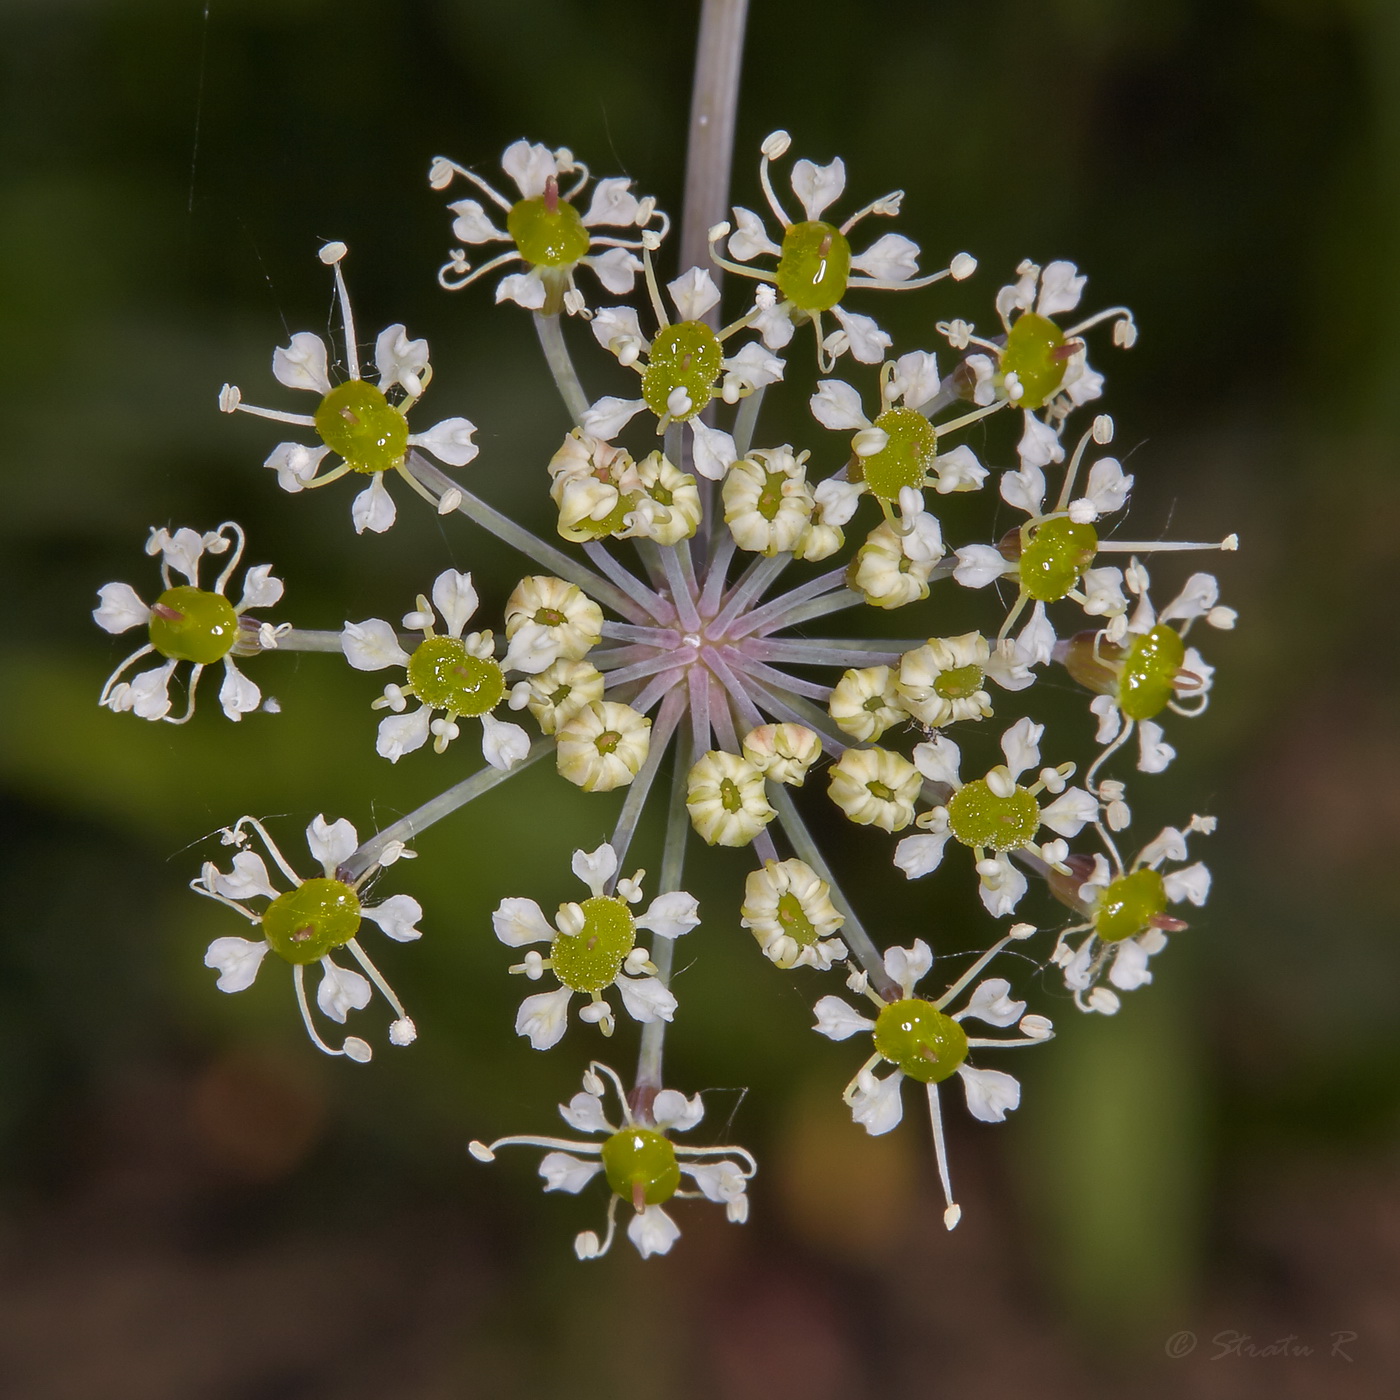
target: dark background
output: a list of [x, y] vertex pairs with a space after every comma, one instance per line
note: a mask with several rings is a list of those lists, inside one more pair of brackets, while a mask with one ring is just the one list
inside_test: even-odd
[[[1393, 425], [1400, 319], [1400, 8], [1385, 0], [989, 0], [982, 4], [755, 0], [744, 80], [734, 198], [754, 204], [756, 143], [780, 124], [811, 157], [846, 156], [854, 201], [898, 185], [928, 264], [968, 247], [983, 269], [965, 288], [871, 305], [906, 347], [934, 345], [931, 316], [980, 315], [1021, 257], [1073, 257], [1092, 275], [1085, 305], [1132, 304], [1143, 335], [1130, 355], [1099, 348], [1122, 449], [1139, 478], [1134, 530], [1244, 540], [1220, 571], [1241, 628], [1212, 638], [1217, 700], [1139, 810], [1139, 829], [1210, 809], [1215, 897], [1118, 1020], [1075, 1017], [1049, 976], [1022, 981], [1063, 1033], [1024, 1065], [1026, 1106], [1003, 1127], [949, 1125], [964, 1225], [946, 1236], [920, 1119], [876, 1142], [851, 1126], [836, 1097], [854, 1056], [805, 1030], [820, 984], [760, 967], [747, 933], [719, 921], [686, 979], [668, 1080], [709, 1094], [711, 1140], [744, 1140], [764, 1161], [744, 1230], [692, 1208], [671, 1258], [575, 1264], [568, 1244], [601, 1202], [544, 1196], [526, 1153], [487, 1169], [465, 1157], [467, 1137], [551, 1127], [593, 1041], [538, 1056], [508, 1031], [516, 997], [487, 916], [504, 893], [568, 897], [567, 851], [605, 838], [614, 808], [538, 770], [431, 832], [389, 881], [423, 900], [427, 938], [382, 960], [423, 1030], [419, 1044], [358, 1069], [307, 1047], [280, 967], [238, 997], [219, 996], [200, 958], [228, 921], [185, 890], [214, 830], [245, 811], [276, 815], [289, 852], [317, 810], [380, 826], [475, 761], [416, 753], [392, 771], [372, 755], [367, 707], [377, 682], [320, 657], [264, 657], [253, 674], [285, 711], [229, 726], [209, 696], [186, 731], [106, 713], [92, 701], [121, 651], [87, 617], [101, 582], [153, 580], [140, 546], [148, 526], [240, 520], [289, 585], [280, 615], [315, 628], [403, 609], [441, 566], [473, 568], [490, 613], [522, 570], [469, 525], [442, 526], [406, 501], [389, 536], [353, 538], [344, 489], [291, 499], [261, 467], [268, 427], [215, 412], [219, 383], [239, 381], [252, 401], [286, 403], [266, 373], [271, 346], [330, 315], [319, 240], [344, 238], [363, 339], [397, 319], [434, 347], [433, 406], [480, 424], [473, 487], [546, 530], [542, 466], [564, 428], [524, 316], [433, 283], [451, 236], [426, 165], [440, 151], [487, 172], [516, 136], [569, 145], [601, 175], [625, 172], [678, 211], [696, 7], [558, 0], [373, 4], [363, 0], [5, 0], [0, 9], [0, 407], [7, 642], [0, 665], [5, 931], [0, 947], [0, 1393], [38, 1400], [733, 1396], [1392, 1396], [1400, 1384], [1400, 1041], [1395, 1013], [1400, 746], [1395, 729], [1397, 498]], [[882, 943], [928, 936], [943, 953], [986, 941], [957, 879], [893, 888], [880, 842], [845, 828], [844, 868]], [[733, 908], [744, 859], [697, 860], [696, 893]], [[1222, 1332], [1313, 1353], [1215, 1359]], [[804, 432], [800, 400], [774, 409], [773, 432]], [[1057, 703], [1084, 751], [1082, 700]], [[1200, 1338], [1190, 1357], [1166, 1355], [1183, 1328]], [[597, 393], [613, 385], [590, 357], [584, 379]]]

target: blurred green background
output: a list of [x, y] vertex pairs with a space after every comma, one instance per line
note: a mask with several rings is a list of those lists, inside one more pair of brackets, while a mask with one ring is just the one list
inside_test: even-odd
[[[1394, 1010], [1400, 774], [1393, 597], [1400, 523], [1393, 430], [1400, 294], [1400, 9], [1390, 0], [886, 0], [753, 0], [734, 197], [754, 204], [756, 143], [780, 124], [812, 158], [846, 157], [853, 201], [904, 186], [902, 226], [935, 262], [967, 247], [982, 269], [965, 287], [871, 304], [905, 348], [934, 345], [934, 316], [981, 318], [1020, 258], [1073, 257], [1092, 277], [1085, 305], [1131, 304], [1143, 333], [1131, 354], [1096, 351], [1137, 489], [1133, 533], [1244, 539], [1219, 571], [1241, 629], [1210, 639], [1220, 673], [1210, 715], [1178, 732], [1180, 759], [1137, 803], [1139, 831], [1212, 810], [1215, 896], [1118, 1020], [1079, 1017], [1030, 962], [1017, 979], [1063, 1034], [1024, 1063], [1025, 1108], [994, 1130], [956, 1114], [949, 1131], [964, 1224], [947, 1237], [920, 1119], [877, 1143], [851, 1125], [835, 1096], [854, 1062], [807, 1031], [818, 980], [774, 974], [731, 916], [687, 948], [667, 1081], [711, 1092], [707, 1141], [744, 1140], [764, 1161], [743, 1231], [694, 1208], [674, 1255], [642, 1265], [627, 1247], [584, 1269], [568, 1251], [601, 1202], [544, 1196], [526, 1153], [488, 1170], [465, 1157], [467, 1137], [549, 1129], [593, 1044], [577, 1029], [548, 1057], [509, 1034], [516, 999], [488, 913], [505, 893], [568, 898], [567, 851], [606, 838], [617, 801], [582, 796], [542, 767], [432, 831], [385, 883], [422, 899], [427, 937], [382, 959], [423, 1037], [363, 1069], [319, 1058], [305, 1043], [281, 968], [238, 997], [219, 996], [200, 958], [230, 921], [186, 890], [214, 830], [245, 811], [271, 816], [290, 853], [317, 810], [380, 826], [474, 764], [469, 743], [386, 767], [371, 751], [373, 679], [316, 656], [267, 656], [248, 668], [284, 711], [229, 726], [210, 701], [184, 731], [98, 710], [96, 690], [124, 650], [89, 621], [97, 585], [154, 578], [140, 547], [149, 526], [240, 521], [289, 586], [278, 615], [314, 628], [402, 610], [440, 567], [473, 568], [490, 614], [524, 568], [480, 531], [411, 509], [387, 537], [351, 535], [347, 490], [288, 498], [259, 464], [275, 437], [214, 407], [223, 380], [282, 404], [266, 370], [273, 345], [331, 314], [320, 240], [343, 238], [363, 338], [396, 319], [434, 347], [432, 406], [480, 425], [472, 484], [496, 504], [546, 529], [542, 467], [564, 429], [524, 315], [435, 287], [450, 224], [424, 173], [438, 152], [487, 171], [516, 136], [569, 145], [600, 174], [625, 173], [678, 209], [696, 6], [612, 0], [107, 0], [0, 2], [0, 368], [8, 643], [1, 659], [5, 930], [0, 946], [0, 1391], [37, 1400], [680, 1396], [1188, 1395], [1392, 1396], [1400, 1386], [1400, 1035]], [[985, 942], [987, 925], [956, 878], [892, 887], [881, 840], [830, 822], [838, 862], [883, 943], [925, 936], [950, 954]], [[720, 855], [694, 864], [701, 903], [734, 909], [745, 859]], [[1311, 1355], [1215, 1358], [1228, 1332], [1313, 1348]], [[765, 436], [806, 432], [801, 400], [778, 397]], [[1049, 703], [1083, 754], [1083, 702], [1068, 691]], [[933, 603], [887, 624], [898, 632], [939, 629]], [[949, 533], [988, 528], [959, 500]], [[1004, 464], [1012, 443], [991, 433], [978, 445]], [[615, 382], [590, 358], [584, 380], [599, 393]], [[1199, 1338], [1190, 1356], [1166, 1354], [1183, 1328]]]

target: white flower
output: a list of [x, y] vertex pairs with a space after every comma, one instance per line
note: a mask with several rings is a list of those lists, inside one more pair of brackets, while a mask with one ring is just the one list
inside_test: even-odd
[[875, 825], [888, 832], [901, 831], [914, 820], [914, 803], [920, 791], [922, 780], [918, 769], [901, 755], [877, 746], [847, 749], [832, 767], [828, 791], [831, 798], [854, 823], [865, 825]]
[[847, 955], [846, 945], [834, 935], [846, 920], [832, 902], [830, 886], [800, 859], [778, 861], [768, 859], [760, 869], [747, 875], [740, 924], [752, 931], [766, 957], [781, 969], [810, 965], [823, 971]]
[[[371, 1047], [359, 1037], [346, 1037], [338, 1048], [324, 1041], [312, 1020], [305, 987], [306, 968], [318, 962], [323, 970], [316, 991], [316, 1003], [324, 1016], [343, 1026], [350, 1011], [366, 1008], [377, 985], [396, 1015], [388, 1031], [391, 1044], [406, 1045], [416, 1039], [416, 1030], [393, 991], [363, 949], [357, 936], [362, 919], [376, 923], [387, 936], [399, 942], [417, 940], [422, 909], [415, 899], [399, 893], [374, 906], [361, 902], [360, 889], [380, 867], [372, 862], [355, 874], [350, 873], [359, 844], [355, 828], [346, 819], [330, 822], [319, 814], [306, 829], [307, 848], [323, 873], [306, 880], [296, 875], [260, 821], [247, 815], [221, 833], [224, 844], [237, 847], [229, 873], [207, 861], [190, 888], [238, 912], [261, 931], [261, 938], [217, 937], [206, 950], [205, 965], [218, 972], [217, 989], [232, 993], [249, 988], [269, 950], [291, 965], [297, 1000], [308, 1035], [319, 1050], [363, 1063], [371, 1058]], [[280, 894], [272, 883], [262, 857], [246, 848], [254, 832], [291, 888]], [[330, 954], [344, 948], [366, 974], [338, 965]], [[268, 901], [259, 912], [249, 905], [252, 900]]]
[[560, 984], [557, 990], [526, 997], [516, 1018], [516, 1031], [538, 1049], [548, 1049], [560, 1040], [566, 1028], [569, 1004], [577, 992], [589, 997], [579, 1018], [599, 1024], [604, 1035], [612, 1035], [615, 1019], [603, 992], [616, 985], [628, 1015], [642, 1023], [671, 1020], [677, 1005], [675, 997], [657, 976], [657, 968], [636, 941], [638, 928], [648, 928], [655, 936], [673, 940], [699, 924], [697, 900], [680, 890], [659, 895], [639, 918], [628, 906], [641, 900], [641, 872], [616, 884], [617, 893], [608, 893], [619, 867], [612, 846], [606, 843], [593, 852], [575, 851], [572, 863], [573, 871], [592, 891], [588, 901], [561, 905], [552, 925], [532, 899], [505, 898], [492, 916], [496, 937], [511, 948], [550, 943], [548, 957], [532, 952], [509, 970], [535, 980], [549, 970]]
[[746, 846], [777, 814], [767, 799], [763, 772], [743, 757], [722, 751], [712, 750], [703, 755], [690, 769], [687, 781], [687, 806], [693, 828], [709, 845]]
[[887, 729], [908, 719], [909, 715], [895, 686], [891, 667], [881, 666], [846, 670], [833, 689], [827, 711], [843, 732], [862, 742], [872, 742], [879, 739]]
[[560, 774], [586, 791], [607, 791], [630, 784], [640, 771], [650, 748], [651, 720], [627, 705], [610, 701], [597, 701], [586, 704], [557, 730], [556, 766]]
[[[266, 564], [247, 569], [239, 602], [232, 604], [224, 594], [243, 556], [245, 537], [240, 526], [227, 521], [206, 535], [185, 527], [174, 532], [153, 528], [145, 548], [148, 555], [159, 556], [162, 591], [148, 607], [127, 583], [108, 583], [99, 590], [99, 603], [92, 618], [108, 633], [119, 634], [144, 625], [147, 629], [147, 642], [125, 658], [104, 684], [98, 703], [119, 713], [129, 711], [144, 719], [183, 724], [194, 714], [197, 685], [206, 666], [221, 660], [224, 673], [219, 695], [221, 709], [234, 722], [260, 707], [261, 690], [235, 667], [234, 657], [247, 657], [273, 647], [285, 631], [247, 615], [250, 609], [273, 606], [282, 598], [283, 586]], [[184, 714], [173, 718], [169, 686], [178, 665], [191, 665], [187, 681], [188, 701]], [[200, 565], [205, 555], [229, 555], [211, 590], [199, 588]], [[154, 653], [162, 663], [124, 682], [121, 678], [134, 663]], [[187, 581], [176, 583], [172, 571]]]
[[770, 557], [799, 550], [811, 524], [815, 502], [805, 474], [806, 453], [795, 454], [786, 446], [775, 449], [752, 452], [748, 458], [732, 463], [725, 477], [722, 492], [724, 518], [737, 545], [742, 549]]
[[581, 660], [602, 639], [602, 610], [575, 585], [550, 576], [539, 575], [523, 578], [509, 597], [505, 611], [506, 637], [510, 644], [502, 666], [530, 675], [544, 670], [560, 659]]
[[[298, 414], [246, 405], [237, 386], [224, 384], [218, 400], [224, 412], [240, 411], [313, 431], [319, 440], [316, 448], [289, 442], [279, 443], [266, 460], [283, 489], [294, 494], [351, 473], [369, 476], [369, 482], [352, 503], [352, 521], [357, 533], [387, 531], [396, 519], [396, 507], [383, 482], [384, 474], [392, 469], [421, 491], [409, 460], [411, 448], [421, 448], [449, 466], [464, 466], [477, 456], [473, 423], [462, 417], [449, 418], [420, 433], [410, 433], [406, 414], [422, 395], [431, 377], [427, 342], [409, 339], [403, 324], [392, 325], [378, 335], [375, 354], [376, 383], [362, 377], [354, 317], [340, 264], [347, 252], [343, 242], [324, 245], [320, 260], [333, 268], [342, 321], [347, 379], [332, 385], [329, 353], [322, 337], [310, 332], [295, 332], [288, 345], [273, 351], [273, 375], [286, 387], [315, 393], [320, 400], [313, 414]], [[321, 465], [331, 452], [342, 460], [322, 474]]]
[[[633, 1209], [626, 1233], [643, 1258], [667, 1253], [681, 1233], [663, 1206], [678, 1195], [697, 1195], [726, 1207], [727, 1220], [741, 1224], [748, 1216], [747, 1184], [757, 1170], [752, 1156], [742, 1147], [692, 1148], [671, 1141], [671, 1135], [690, 1130], [703, 1119], [704, 1108], [699, 1093], [688, 1099], [675, 1090], [662, 1089], [635, 1100], [629, 1097], [615, 1071], [595, 1061], [584, 1075], [584, 1089], [558, 1110], [570, 1128], [580, 1133], [598, 1135], [603, 1140], [577, 1141], [517, 1134], [488, 1143], [473, 1140], [468, 1149], [477, 1160], [491, 1163], [502, 1146], [525, 1145], [548, 1149], [538, 1168], [547, 1190], [576, 1194], [601, 1174], [610, 1190], [605, 1236], [587, 1230], [576, 1237], [573, 1249], [580, 1260], [606, 1255], [615, 1238], [617, 1210], [624, 1205]], [[604, 1108], [604, 1094], [611, 1085], [620, 1113], [620, 1122], [614, 1125]], [[678, 1191], [682, 1174], [692, 1178], [697, 1191]]]
[[[491, 215], [477, 198], [459, 199], [448, 206], [454, 216], [453, 236], [468, 247], [497, 242], [511, 244], [511, 249], [473, 268], [465, 248], [455, 248], [437, 276], [446, 290], [457, 290], [489, 272], [514, 262], [524, 262], [528, 271], [505, 276], [496, 288], [496, 302], [509, 301], [554, 316], [564, 309], [579, 314], [587, 307], [574, 279], [577, 266], [589, 266], [606, 290], [618, 296], [630, 293], [642, 262], [635, 256], [651, 233], [628, 239], [601, 232], [608, 229], [645, 230], [656, 220], [663, 237], [669, 224], [650, 198], [639, 199], [630, 191], [631, 180], [615, 177], [597, 181], [586, 211], [574, 206], [589, 184], [590, 172], [565, 149], [554, 150], [519, 139], [504, 151], [501, 167], [520, 192], [519, 200], [508, 199], [477, 174], [442, 156], [433, 158], [428, 179], [434, 190], [445, 190], [457, 177], [471, 183], [501, 211]], [[506, 229], [493, 222], [504, 214]], [[565, 190], [560, 186], [572, 176], [572, 184]]]

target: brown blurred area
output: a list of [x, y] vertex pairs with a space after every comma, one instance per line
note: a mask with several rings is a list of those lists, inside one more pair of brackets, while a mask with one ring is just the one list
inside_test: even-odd
[[[491, 540], [408, 515], [388, 537], [355, 539], [344, 492], [289, 499], [261, 468], [267, 433], [214, 410], [224, 380], [266, 388], [270, 347], [328, 315], [319, 240], [340, 237], [364, 325], [403, 320], [434, 347], [436, 406], [479, 422], [481, 494], [546, 529], [540, 467], [562, 432], [526, 317], [435, 287], [449, 222], [423, 177], [438, 152], [487, 170], [518, 135], [562, 145], [677, 207], [695, 10], [611, 0], [210, 0], [5, 0], [0, 7], [0, 406], [4, 471], [0, 764], [0, 1396], [26, 1400], [326, 1400], [591, 1396], [801, 1400], [1180, 1397], [1386, 1400], [1400, 1392], [1400, 884], [1395, 605], [1400, 521], [1393, 387], [1400, 369], [1400, 7], [1387, 0], [892, 0], [874, 13], [842, 0], [754, 0], [734, 198], [753, 203], [757, 141], [779, 124], [814, 158], [846, 157], [853, 196], [906, 188], [902, 226], [936, 260], [966, 246], [982, 260], [973, 283], [878, 308], [903, 348], [934, 345], [933, 316], [980, 315], [1021, 257], [1077, 259], [1094, 305], [1131, 304], [1143, 333], [1131, 354], [1099, 353], [1142, 533], [1243, 540], [1218, 569], [1240, 629], [1210, 638], [1217, 699], [1138, 808], [1139, 831], [1213, 811], [1213, 898], [1116, 1020], [1078, 1017], [1042, 967], [1006, 972], [1061, 1034], [1024, 1066], [1024, 1107], [997, 1128], [948, 1114], [961, 1226], [943, 1231], [926, 1122], [910, 1108], [898, 1133], [868, 1140], [838, 1103], [854, 1054], [808, 1032], [818, 980], [774, 976], [739, 928], [717, 921], [680, 985], [685, 1015], [667, 1045], [671, 1083], [708, 1092], [704, 1142], [744, 1141], [762, 1160], [747, 1226], [683, 1205], [673, 1255], [642, 1263], [626, 1245], [585, 1267], [569, 1251], [574, 1232], [599, 1225], [602, 1198], [543, 1196], [532, 1153], [471, 1162], [469, 1137], [552, 1129], [592, 1046], [577, 1031], [546, 1057], [509, 1034], [515, 997], [487, 917], [504, 893], [563, 898], [568, 850], [604, 839], [614, 813], [536, 772], [433, 830], [385, 883], [423, 901], [425, 939], [384, 959], [423, 1037], [363, 1068], [322, 1060], [302, 1039], [289, 986], [270, 967], [247, 994], [220, 997], [200, 958], [227, 924], [184, 890], [216, 829], [246, 810], [270, 816], [291, 849], [316, 811], [381, 826], [443, 785], [430, 753], [385, 770], [367, 742], [372, 681], [313, 657], [267, 657], [258, 679], [284, 709], [231, 727], [209, 705], [183, 733], [96, 710], [97, 687], [121, 653], [89, 621], [98, 584], [144, 577], [147, 528], [236, 518], [288, 582], [287, 617], [316, 628], [407, 606], [431, 562], [476, 570], [485, 610], [500, 610], [515, 563]], [[946, 955], [986, 943], [978, 912], [931, 885], [890, 887], [882, 845], [830, 822], [835, 860], [890, 942], [926, 936]], [[743, 864], [718, 860], [696, 876], [702, 904], [735, 905]], [[1087, 745], [1082, 698], [1065, 690], [1050, 720]], [[773, 397], [773, 435], [806, 433], [803, 402]]]

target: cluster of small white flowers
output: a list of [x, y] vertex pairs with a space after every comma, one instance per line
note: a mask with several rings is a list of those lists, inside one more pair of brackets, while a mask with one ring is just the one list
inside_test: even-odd
[[[416, 940], [422, 909], [405, 894], [368, 906], [360, 896], [414, 835], [548, 754], [561, 777], [587, 792], [626, 791], [612, 840], [572, 857], [588, 895], [548, 917], [532, 897], [505, 894], [492, 919], [498, 941], [524, 954], [508, 971], [547, 986], [521, 1001], [514, 1030], [540, 1051], [561, 1043], [575, 1019], [612, 1038], [621, 1010], [642, 1029], [635, 1085], [595, 1062], [562, 1116], [591, 1142], [517, 1135], [470, 1148], [483, 1161], [510, 1142], [542, 1146], [545, 1189], [577, 1192], [601, 1173], [611, 1192], [605, 1233], [577, 1236], [581, 1259], [609, 1249], [620, 1203], [633, 1209], [626, 1233], [643, 1255], [667, 1252], [679, 1232], [664, 1204], [700, 1195], [744, 1221], [754, 1161], [740, 1147], [676, 1147], [670, 1136], [697, 1126], [703, 1105], [660, 1084], [662, 1035], [681, 1009], [669, 979], [675, 940], [702, 924], [697, 900], [681, 885], [687, 838], [753, 852], [738, 917], [774, 968], [840, 975], [874, 1017], [829, 994], [814, 998], [817, 1031], [835, 1040], [870, 1033], [873, 1052], [844, 1092], [855, 1121], [877, 1135], [899, 1123], [904, 1079], [926, 1085], [949, 1229], [957, 1223], [936, 1085], [957, 1074], [973, 1117], [998, 1122], [1020, 1102], [1017, 1080], [976, 1063], [984, 1050], [1048, 1041], [1053, 1027], [986, 969], [1014, 941], [1023, 967], [1038, 927], [1016, 921], [935, 998], [916, 991], [935, 963], [929, 940], [867, 933], [809, 832], [792, 793], [812, 782], [911, 881], [947, 867], [974, 885], [992, 920], [1015, 916], [1035, 881], [1071, 912], [1040, 955], [1081, 1011], [1115, 1014], [1183, 921], [1168, 906], [1205, 904], [1211, 876], [1186, 850], [1215, 820], [1197, 815], [1122, 856], [1134, 819], [1119, 755], [1135, 732], [1137, 773], [1160, 773], [1176, 754], [1162, 718], [1204, 711], [1215, 675], [1191, 630], [1235, 626], [1212, 575], [1193, 572], [1165, 606], [1152, 603], [1148, 556], [1237, 544], [1123, 539], [1116, 533], [1135, 481], [1106, 449], [1116, 433], [1106, 413], [1071, 431], [1074, 412], [1102, 398], [1105, 378], [1089, 364], [1087, 333], [1110, 323], [1115, 346], [1131, 347], [1137, 325], [1121, 306], [1061, 326], [1087, 282], [1070, 262], [1022, 263], [993, 300], [1000, 329], [985, 335], [963, 319], [936, 323], [956, 362], [921, 347], [894, 354], [894, 338], [850, 300], [972, 276], [977, 263], [963, 252], [922, 276], [914, 241], [889, 231], [854, 253], [849, 236], [864, 219], [899, 215], [902, 191], [874, 199], [837, 226], [824, 216], [845, 192], [845, 164], [795, 161], [789, 183], [804, 218], [789, 218], [770, 169], [792, 144], [781, 131], [763, 142], [758, 178], [777, 229], [743, 206], [709, 232], [713, 261], [755, 290], [732, 323], [719, 325], [720, 289], [710, 268], [682, 268], [663, 290], [655, 274], [670, 222], [623, 178], [597, 181], [585, 212], [574, 206], [592, 178], [569, 150], [515, 142], [501, 160], [518, 200], [443, 157], [431, 166], [434, 190], [464, 179], [503, 211], [504, 230], [475, 197], [452, 203], [454, 247], [438, 278], [451, 291], [509, 263], [495, 299], [529, 309], [573, 425], [539, 474], [567, 549], [529, 534], [441, 470], [475, 460], [474, 424], [459, 416], [412, 435], [406, 420], [431, 380], [428, 347], [396, 323], [375, 340], [375, 383], [362, 377], [340, 243], [322, 248], [341, 305], [342, 365], [319, 335], [300, 331], [271, 357], [275, 379], [319, 397], [310, 416], [252, 407], [228, 384], [218, 406], [296, 425], [316, 443], [278, 443], [265, 462], [294, 495], [355, 472], [369, 479], [351, 508], [356, 532], [388, 530], [397, 514], [383, 481], [392, 472], [444, 517], [461, 515], [515, 547], [538, 569], [515, 583], [497, 631], [468, 629], [480, 605], [470, 572], [438, 571], [397, 625], [376, 616], [321, 633], [250, 618], [283, 595], [268, 565], [247, 570], [239, 603], [224, 597], [245, 545], [238, 526], [152, 531], [164, 591], [149, 606], [125, 583], [104, 586], [94, 617], [110, 633], [146, 626], [149, 640], [106, 683], [100, 703], [151, 720], [171, 720], [170, 681], [189, 662], [187, 721], [202, 668], [223, 661], [222, 707], [229, 718], [276, 708], [232, 661], [274, 648], [338, 653], [355, 670], [388, 672], [374, 750], [391, 764], [430, 746], [441, 757], [475, 720], [485, 765], [368, 841], [318, 815], [306, 835], [322, 875], [301, 879], [252, 816], [223, 831], [233, 870], [207, 863], [192, 887], [248, 919], [259, 938], [217, 937], [205, 958], [225, 992], [247, 988], [269, 950], [289, 964], [306, 1029], [320, 1050], [362, 1061], [372, 1052], [359, 1036], [330, 1046], [313, 1025], [303, 978], [319, 962], [318, 1009], [338, 1024], [379, 990], [394, 1009], [389, 1042], [407, 1046], [417, 1031], [356, 936], [365, 918], [395, 941]], [[780, 356], [804, 322], [815, 328], [810, 440], [755, 446], [761, 400], [796, 377]], [[1021, 703], [1044, 676], [1082, 688], [1098, 734], [1085, 770]], [[938, 498], [982, 491], [990, 481], [1020, 522], [998, 540], [947, 541]], [[809, 636], [816, 619], [859, 606], [906, 613], [925, 626], [894, 642]], [[643, 913], [645, 871], [620, 874], [661, 773], [670, 772], [662, 869]], [[562, 326], [586, 321], [577, 341], [638, 379], [638, 395], [585, 395]], [[972, 423], [1019, 414], [1013, 467], [955, 438]], [[847, 559], [775, 593], [783, 570], [838, 557], [861, 511], [869, 520]], [[612, 298], [645, 286], [645, 317], [629, 305], [591, 306], [575, 275], [585, 266]], [[993, 584], [1010, 602], [991, 626], [974, 627]], [[204, 555], [230, 556], [211, 591], [198, 585]], [[257, 836], [290, 888], [278, 892], [250, 837]], [[508, 250], [474, 267], [465, 249], [495, 241]], [[1020, 1034], [977, 1039], [969, 1019]], [[157, 666], [122, 681], [132, 663], [154, 653]], [[607, 1085], [616, 1090], [620, 1122], [603, 1112]], [[962, 602], [969, 614], [959, 630], [943, 621]], [[941, 585], [939, 612], [918, 608]]]

